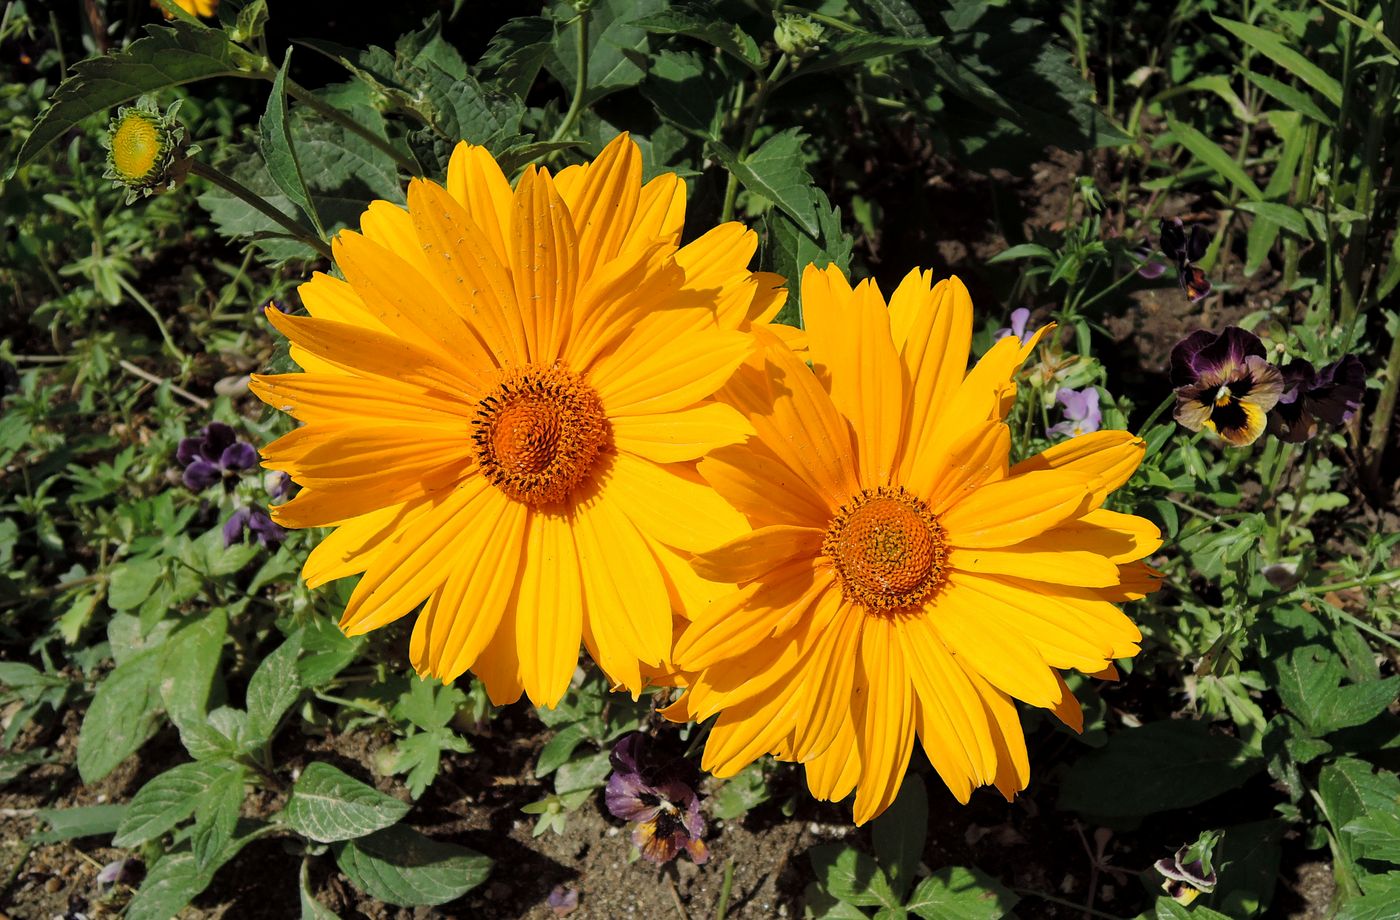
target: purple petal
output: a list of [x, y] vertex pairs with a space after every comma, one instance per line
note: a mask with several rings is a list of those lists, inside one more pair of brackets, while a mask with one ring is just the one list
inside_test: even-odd
[[1091, 394], [1093, 403], [1097, 403], [1097, 391], [1092, 388], [1077, 390], [1062, 387], [1057, 391], [1056, 398], [1062, 405], [1064, 414], [1068, 419], [1080, 420], [1086, 417], [1091, 409]]
[[642, 736], [641, 732], [632, 732], [620, 739], [614, 747], [610, 755], [610, 762], [615, 771], [637, 773], [639, 770], [638, 763], [641, 752]]
[[218, 461], [225, 449], [232, 445], [236, 440], [236, 435], [233, 429], [226, 424], [218, 422], [212, 422], [204, 430], [201, 451], [204, 458], [212, 462]]
[[181, 465], [187, 465], [200, 456], [203, 444], [202, 436], [181, 439], [177, 447], [176, 458]]
[[1267, 353], [1262, 343], [1256, 336], [1238, 327], [1229, 326], [1218, 335], [1207, 330], [1199, 330], [1181, 341], [1173, 348], [1171, 355], [1171, 381], [1175, 388], [1197, 384], [1216, 386], [1240, 378], [1245, 372], [1245, 358], [1252, 355], [1265, 359]]
[[682, 818], [682, 822], [688, 834], [693, 838], [698, 838], [703, 836], [706, 830], [706, 822], [701, 812], [698, 798], [692, 797]]
[[626, 821], [643, 821], [653, 819], [660, 808], [660, 796], [654, 789], [643, 782], [637, 773], [615, 772], [608, 779], [605, 794], [605, 800], [609, 811], [616, 817]]
[[557, 916], [565, 916], [573, 912], [579, 906], [579, 893], [577, 889], [565, 886], [561, 884], [552, 889], [547, 899], [547, 904]]
[[1047, 436], [1052, 439], [1064, 437], [1065, 438], [1073, 437], [1075, 433], [1075, 423], [1070, 421], [1063, 421], [1051, 426], [1047, 431]]
[[1011, 330], [1016, 337], [1024, 341], [1026, 333], [1026, 329], [1031, 313], [1030, 309], [1024, 308], [1018, 308], [1011, 313]]
[[1357, 356], [1349, 354], [1335, 362], [1324, 367], [1317, 373], [1315, 384], [1307, 393], [1309, 408], [1317, 417], [1333, 425], [1343, 425], [1350, 421], [1361, 405], [1364, 398], [1366, 376], [1364, 366]]
[[1180, 262], [1185, 255], [1186, 243], [1186, 235], [1183, 222], [1178, 218], [1162, 219], [1159, 225], [1159, 250], [1175, 261]]
[[202, 491], [220, 481], [222, 477], [222, 472], [215, 464], [199, 456], [186, 467], [182, 477], [184, 484], [193, 491]]
[[251, 444], [242, 441], [238, 441], [223, 450], [219, 459], [219, 465], [225, 469], [239, 471], [249, 469], [256, 465], [258, 459], [257, 452]]
[[280, 525], [276, 524], [262, 508], [250, 508], [247, 525], [248, 530], [255, 534], [260, 543], [265, 547], [274, 547], [280, 544], [286, 537], [286, 532]]
[[268, 493], [269, 497], [275, 500], [286, 496], [292, 491], [292, 479], [287, 473], [279, 471], [269, 471], [264, 477], [264, 486]]
[[706, 844], [701, 840], [693, 838], [686, 842], [685, 847], [695, 865], [702, 865], [706, 863], [709, 857], [709, 852]]
[[1266, 430], [1281, 440], [1293, 443], [1300, 443], [1307, 440], [1317, 432], [1316, 421], [1308, 411], [1307, 391], [1314, 385], [1316, 374], [1311, 364], [1304, 359], [1296, 359], [1281, 369], [1283, 388], [1278, 402], [1268, 416]]
[[1166, 263], [1154, 260], [1144, 263], [1138, 270], [1138, 274], [1145, 279], [1154, 280], [1161, 277], [1166, 272], [1168, 267]]
[[251, 511], [247, 507], [236, 510], [223, 525], [222, 532], [225, 548], [242, 541], [245, 528], [248, 524], [251, 516]]

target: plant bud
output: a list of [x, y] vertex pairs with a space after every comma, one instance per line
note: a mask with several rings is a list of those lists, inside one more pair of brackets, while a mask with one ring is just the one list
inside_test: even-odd
[[142, 96], [134, 106], [120, 107], [101, 143], [107, 150], [105, 177], [128, 190], [127, 202], [178, 186], [188, 172], [188, 156], [198, 152], [198, 147], [187, 147], [184, 128], [174, 117], [180, 104], [178, 100], [162, 114], [152, 98]]
[[774, 41], [782, 52], [800, 58], [820, 48], [824, 30], [822, 25], [805, 16], [796, 14], [785, 14], [778, 17], [774, 33]]

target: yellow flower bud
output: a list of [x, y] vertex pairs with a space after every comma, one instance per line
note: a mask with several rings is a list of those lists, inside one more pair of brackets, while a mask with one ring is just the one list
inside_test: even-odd
[[183, 178], [187, 170], [188, 156], [199, 149], [186, 147], [184, 129], [174, 117], [180, 102], [173, 103], [163, 115], [152, 99], [143, 96], [134, 106], [120, 107], [101, 143], [107, 150], [107, 168], [105, 177], [128, 189], [128, 204], [139, 196], [148, 196], [162, 190], [175, 187]]

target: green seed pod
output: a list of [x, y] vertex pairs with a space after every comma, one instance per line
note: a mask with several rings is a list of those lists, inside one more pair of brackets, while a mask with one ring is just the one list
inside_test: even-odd
[[798, 14], [784, 14], [777, 17], [773, 40], [781, 51], [795, 57], [802, 57], [820, 48], [825, 27], [806, 16]]
[[105, 177], [128, 190], [127, 203], [178, 186], [188, 171], [188, 158], [200, 148], [187, 146], [184, 127], [174, 118], [181, 101], [173, 102], [163, 115], [152, 97], [143, 96], [132, 106], [120, 107], [101, 143], [107, 151]]

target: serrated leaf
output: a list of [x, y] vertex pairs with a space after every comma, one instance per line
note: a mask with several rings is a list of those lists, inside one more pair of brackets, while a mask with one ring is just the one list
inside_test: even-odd
[[200, 80], [224, 76], [248, 75], [250, 67], [245, 54], [232, 45], [222, 31], [176, 22], [166, 25], [147, 25], [147, 35], [116, 53], [89, 58], [74, 65], [69, 76], [56, 90], [52, 105], [39, 117], [6, 178], [31, 161], [38, 153], [85, 118], [147, 93]]
[[640, 86], [640, 91], [655, 107], [661, 117], [686, 132], [710, 139], [718, 139], [722, 115], [721, 107], [725, 96], [723, 83], [699, 54], [666, 50], [653, 56], [646, 78]]
[[1236, 787], [1262, 768], [1264, 762], [1236, 738], [1212, 733], [1205, 723], [1183, 720], [1158, 721], [1112, 735], [1104, 747], [1084, 754], [1073, 766], [1060, 791], [1059, 807], [1094, 815], [1121, 816], [1144, 815], [1198, 804]]
[[1400, 777], [1385, 771], [1378, 772], [1370, 763], [1353, 758], [1342, 758], [1323, 767], [1319, 774], [1317, 787], [1328, 823], [1338, 831], [1337, 838], [1344, 859], [1350, 862], [1368, 855], [1364, 846], [1360, 845], [1345, 828], [1376, 815], [1391, 815], [1400, 801]]
[[444, 749], [466, 754], [472, 750], [470, 743], [446, 728], [438, 728], [431, 731], [418, 732], [401, 740], [396, 744], [392, 772], [406, 775], [404, 781], [413, 799], [418, 799], [437, 776], [441, 755]]
[[226, 767], [226, 763], [219, 761], [197, 761], [179, 765], [151, 779], [134, 796], [113, 840], [113, 845], [119, 847], [135, 847], [160, 836], [194, 813], [200, 795]]
[[844, 67], [876, 58], [933, 48], [942, 44], [943, 40], [940, 36], [898, 36], [867, 33], [844, 33], [836, 36], [811, 58], [802, 61], [799, 67], [784, 82], [815, 73]]
[[232, 859], [251, 839], [250, 834], [228, 842], [214, 860], [203, 869], [197, 867], [194, 855], [188, 850], [167, 852], [150, 868], [140, 888], [129, 904], [124, 915], [124, 920], [170, 920], [209, 885], [217, 868]]
[[1400, 816], [1393, 812], [1375, 812], [1356, 819], [1346, 824], [1343, 828], [1360, 848], [1360, 852], [1365, 858], [1400, 864]]
[[917, 887], [905, 907], [911, 912], [926, 920], [996, 920], [1009, 914], [1019, 899], [994, 879], [979, 870], [959, 867], [949, 867], [934, 872]]
[[220, 761], [218, 771], [209, 785], [198, 797], [195, 810], [195, 822], [191, 837], [191, 851], [194, 857], [196, 872], [212, 871], [219, 864], [222, 853], [231, 841], [244, 797], [244, 785], [246, 778], [246, 767], [227, 761]]
[[259, 742], [265, 742], [271, 739], [281, 718], [300, 696], [302, 689], [297, 661], [301, 650], [303, 631], [297, 630], [274, 651], [265, 658], [250, 679], [247, 692], [248, 732], [250, 738]]
[[1346, 902], [1335, 916], [1335, 920], [1391, 920], [1400, 915], [1400, 872], [1391, 872], [1383, 875], [1367, 876], [1361, 880], [1364, 895]]
[[1263, 193], [1237, 162], [1215, 143], [1195, 128], [1168, 115], [1168, 122], [1174, 138], [1198, 160], [1212, 169], [1251, 199], [1259, 200], [1263, 198]]
[[[631, 53], [647, 51], [648, 45], [647, 32], [632, 22], [665, 9], [664, 0], [596, 0], [590, 5], [586, 85], [582, 103], [589, 106], [611, 93], [636, 85], [643, 79], [644, 72], [632, 58]], [[560, 84], [572, 91], [577, 81], [577, 14], [569, 2], [556, 2], [549, 8], [552, 18], [565, 25], [559, 29], [552, 43], [552, 53], [545, 65]]]
[[710, 796], [707, 803], [709, 813], [714, 819], [727, 820], [740, 817], [771, 798], [772, 793], [766, 781], [761, 763], [752, 763], [725, 781]]
[[536, 763], [534, 774], [537, 778], [544, 778], [567, 762], [577, 747], [587, 736], [584, 726], [578, 723], [568, 725], [552, 737], [541, 750]]
[[808, 263], [823, 268], [833, 263], [844, 272], [849, 271], [854, 240], [842, 227], [840, 210], [832, 206], [821, 190], [814, 188], [809, 190], [819, 225], [819, 234], [814, 238], [806, 233], [783, 212], [773, 209], [765, 214], [765, 249], [763, 261], [766, 268], [788, 279], [786, 303], [775, 319], [778, 323], [801, 327], [800, 279]]
[[821, 231], [812, 190], [812, 179], [805, 166], [802, 155], [802, 145], [807, 135], [801, 129], [791, 128], [774, 135], [741, 161], [727, 145], [717, 142], [712, 145], [719, 159], [747, 190], [765, 198], [784, 211], [809, 236], [817, 238]]
[[159, 687], [164, 708], [178, 728], [204, 722], [207, 713], [227, 631], [228, 619], [225, 609], [217, 608], [194, 621], [183, 625], [172, 634], [164, 650], [165, 661]]
[[657, 34], [689, 36], [727, 53], [756, 73], [762, 73], [764, 60], [757, 42], [737, 25], [727, 20], [724, 15], [710, 3], [680, 3], [663, 12], [631, 20], [633, 25]]
[[407, 827], [397, 825], [358, 839], [337, 843], [334, 848], [337, 864], [355, 886], [372, 897], [399, 906], [437, 905], [453, 900], [480, 884], [490, 873], [491, 859], [468, 848], [430, 839]]
[[301, 915], [299, 920], [340, 920], [339, 916], [316, 900], [310, 889], [308, 872], [309, 858], [303, 858], [299, 875], [299, 891]]
[[410, 806], [359, 781], [331, 765], [321, 762], [314, 762], [307, 766], [294, 785], [283, 815], [294, 830], [318, 842], [334, 842], [362, 836], [392, 825], [406, 815]]
[[1272, 657], [1268, 663], [1275, 676], [1274, 684], [1285, 706], [1304, 723], [1311, 732], [1318, 735], [1363, 724], [1387, 709], [1400, 691], [1400, 677], [1354, 683], [1348, 682], [1345, 665], [1337, 655], [1322, 645], [1308, 644], [1291, 650], [1286, 656]]
[[491, 39], [486, 51], [478, 62], [479, 73], [487, 74], [507, 91], [524, 99], [544, 64], [552, 53], [558, 25], [553, 19], [534, 16], [519, 16], [506, 21]]
[[1340, 82], [1308, 59], [1284, 40], [1278, 32], [1211, 14], [1215, 22], [1258, 51], [1267, 59], [1280, 65], [1318, 92], [1335, 106], [1340, 106], [1342, 99], [1342, 87]]
[[850, 904], [864, 907], [900, 905], [901, 901], [894, 893], [885, 874], [869, 855], [842, 844], [828, 844], [814, 847], [808, 854], [818, 881], [833, 897]]
[[258, 124], [258, 144], [271, 177], [280, 190], [310, 217], [314, 226], [320, 233], [320, 221], [301, 170], [288, 126], [285, 84], [292, 50], [289, 46], [273, 83], [266, 108]]
[[877, 858], [886, 871], [891, 886], [897, 897], [902, 898], [909, 890], [923, 852], [928, 822], [928, 808], [926, 791], [923, 782], [917, 775], [910, 773], [905, 776], [895, 801], [872, 824], [872, 838]]

